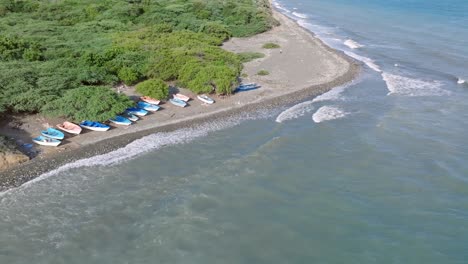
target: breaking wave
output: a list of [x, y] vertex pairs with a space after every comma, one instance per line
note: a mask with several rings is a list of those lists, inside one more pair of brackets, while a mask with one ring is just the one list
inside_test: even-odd
[[346, 39], [348, 40], [344, 41], [344, 44], [348, 47], [352, 49], [358, 49], [364, 47], [364, 46], [355, 41], [351, 39]]
[[383, 79], [386, 83], [389, 91], [389, 95], [395, 94], [399, 95], [410, 96], [440, 96], [449, 95], [450, 92], [441, 88], [442, 87], [442, 83], [438, 81], [428, 81], [419, 79], [415, 79], [398, 75], [386, 73], [382, 74]]
[[457, 84], [465, 84], [466, 82], [466, 80], [459, 78], [458, 77]]
[[285, 121], [298, 118], [314, 110], [314, 108], [312, 105], [314, 101], [312, 100], [313, 101], [308, 101], [295, 105], [279, 114], [276, 119], [275, 121], [281, 124], [284, 120]]
[[304, 14], [296, 12], [292, 12], [293, 15], [299, 18], [305, 19], [309, 17], [308, 16]]
[[379, 66], [375, 63], [375, 61], [367, 57], [362, 56], [355, 53], [354, 52], [344, 51], [346, 55], [347, 55], [366, 64], [367, 66], [377, 72], [382, 72], [382, 71]]
[[346, 112], [339, 108], [335, 106], [324, 106], [320, 108], [313, 114], [312, 118], [315, 123], [321, 123], [321, 122], [333, 120], [342, 118], [350, 114]]

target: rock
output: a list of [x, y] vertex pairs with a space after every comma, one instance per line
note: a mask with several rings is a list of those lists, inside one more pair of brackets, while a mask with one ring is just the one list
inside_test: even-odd
[[16, 150], [16, 144], [6, 138], [7, 137], [0, 136], [0, 171], [27, 161], [29, 160], [29, 157], [20, 152], [17, 148]]

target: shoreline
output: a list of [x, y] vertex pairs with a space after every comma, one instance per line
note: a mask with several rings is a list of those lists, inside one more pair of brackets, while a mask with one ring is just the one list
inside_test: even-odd
[[[192, 107], [185, 109], [177, 110], [163, 122], [155, 123], [160, 117], [157, 113], [138, 123], [130, 129], [113, 129], [111, 133], [94, 134], [88, 136], [86, 132], [79, 143], [73, 142], [77, 147], [38, 156], [27, 162], [1, 172], [0, 183], [0, 192], [19, 186], [61, 166], [82, 159], [104, 154], [123, 147], [135, 140], [159, 132], [169, 132], [179, 129], [191, 127], [210, 121], [214, 122], [243, 113], [278, 107], [298, 102], [324, 93], [338, 86], [343, 85], [355, 79], [359, 72], [360, 64], [340, 51], [331, 48], [318, 39], [313, 32], [301, 27], [297, 22], [278, 11], [275, 7], [271, 5], [273, 16], [280, 21], [281, 25], [261, 34], [244, 39], [233, 39], [227, 42], [226, 49], [233, 51], [237, 48], [244, 48], [250, 51], [252, 47], [250, 41], [265, 41], [266, 37], [271, 36], [290, 45], [292, 53], [299, 47], [316, 51], [316, 55], [325, 58], [323, 62], [305, 61], [306, 66], [312, 65], [320, 69], [310, 69], [310, 73], [316, 73], [315, 79], [307, 76], [298, 76], [296, 84], [293, 80], [271, 79], [285, 74], [284, 68], [290, 67], [285, 60], [285, 54], [279, 56], [275, 50], [264, 51], [269, 53], [265, 58], [245, 64], [245, 71], [255, 72], [259, 67], [267, 67], [271, 66], [273, 70], [283, 69], [279, 74], [264, 78], [256, 76], [249, 77], [248, 81], [254, 81], [260, 84], [262, 88], [252, 93], [237, 94], [225, 99], [218, 99], [216, 107], [209, 110], [193, 106], [194, 112], [188, 113]], [[338, 76], [322, 76], [324, 72], [319, 66], [339, 67], [333, 72], [325, 72], [337, 75]], [[301, 58], [307, 51], [298, 50], [295, 58], [291, 52], [291, 63], [297, 63], [294, 59]], [[295, 42], [283, 34], [292, 34], [298, 37]], [[247, 100], [253, 98], [252, 100], [241, 103], [243, 99]], [[304, 75], [307, 71], [297, 73]], [[174, 120], [170, 118], [179, 114]], [[284, 53], [288, 54], [287, 46]], [[183, 114], [183, 110], [188, 111]]]

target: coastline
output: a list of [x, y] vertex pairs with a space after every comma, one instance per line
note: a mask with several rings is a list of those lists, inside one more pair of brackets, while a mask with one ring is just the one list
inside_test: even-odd
[[[232, 39], [225, 44], [226, 49], [232, 51], [252, 51], [252, 43], [265, 43], [270, 38], [275, 38], [282, 45], [281, 52], [277, 50], [261, 50], [267, 54], [265, 58], [246, 63], [244, 69], [249, 75], [246, 81], [253, 81], [263, 86], [261, 89], [247, 93], [237, 94], [224, 99], [216, 98], [218, 103], [209, 108], [197, 105], [196, 100], [188, 109], [177, 109], [168, 107], [160, 113], [152, 115], [127, 129], [121, 128], [111, 130], [105, 133], [97, 134], [86, 133], [78, 138], [72, 138], [70, 143], [73, 147], [39, 156], [27, 162], [1, 172], [0, 183], [0, 192], [12, 188], [17, 187], [47, 172], [58, 168], [68, 163], [78, 160], [109, 152], [120, 148], [139, 138], [159, 132], [168, 132], [197, 125], [209, 121], [214, 122], [243, 113], [272, 108], [296, 102], [325, 93], [333, 88], [344, 84], [353, 80], [359, 72], [359, 64], [343, 53], [327, 46], [311, 32], [303, 28], [295, 21], [282, 14], [272, 5], [273, 16], [280, 21], [281, 25], [267, 32], [245, 39]], [[254, 74], [258, 69], [271, 67], [271, 76], [261, 77]], [[313, 55], [324, 59], [318, 62], [312, 59], [307, 60], [307, 56]], [[287, 79], [288, 71], [294, 72], [292, 79]], [[307, 54], [312, 49], [316, 54]], [[297, 63], [300, 57], [303, 65]], [[257, 45], [257, 51], [261, 48]]]

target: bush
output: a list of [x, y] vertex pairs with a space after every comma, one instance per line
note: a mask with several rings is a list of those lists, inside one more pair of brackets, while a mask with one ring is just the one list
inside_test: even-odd
[[119, 79], [123, 81], [126, 85], [131, 85], [135, 83], [140, 78], [140, 74], [135, 70], [131, 68], [127, 67], [123, 67], [118, 71], [118, 75]]
[[257, 75], [264, 76], [271, 74], [267, 71], [265, 70], [261, 70], [257, 72]]
[[265, 54], [257, 52], [242, 52], [237, 54], [241, 62], [244, 63], [252, 61], [256, 59], [263, 58], [265, 57]]
[[273, 49], [280, 48], [280, 45], [279, 45], [275, 43], [267, 43], [262, 46], [264, 49]]
[[90, 120], [103, 122], [123, 112], [127, 108], [135, 104], [128, 96], [118, 94], [108, 87], [98, 86], [95, 87], [83, 86], [78, 88], [67, 91], [64, 96], [45, 105], [42, 110], [47, 115], [65, 117], [77, 122], [80, 122], [84, 120]]
[[145, 96], [148, 96], [157, 99], [162, 100], [166, 99], [169, 95], [169, 90], [168, 86], [163, 80], [159, 79], [151, 79], [142, 82], [136, 85], [136, 91], [141, 94]]

